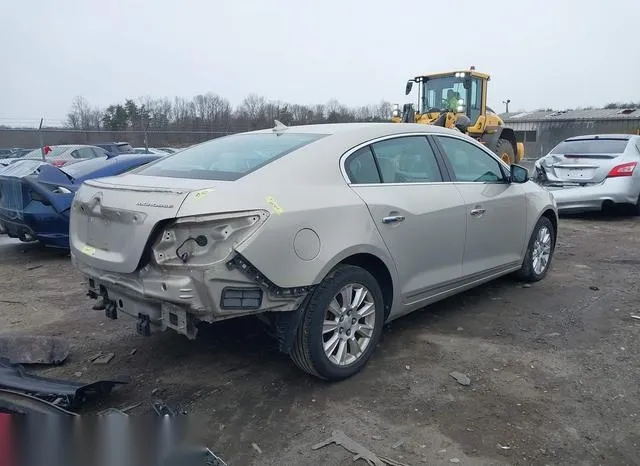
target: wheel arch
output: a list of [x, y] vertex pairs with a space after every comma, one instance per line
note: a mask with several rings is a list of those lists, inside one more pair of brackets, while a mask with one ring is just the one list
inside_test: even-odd
[[[554, 242], [554, 248], [557, 241], [558, 231], [558, 217], [555, 211], [551, 208], [547, 208], [539, 217], [538, 222], [541, 218], [545, 217], [549, 219], [554, 229], [554, 236], [553, 234]], [[536, 223], [537, 225], [537, 220]]]
[[392, 308], [394, 295], [394, 281], [387, 265], [378, 257], [370, 253], [356, 253], [345, 258], [339, 262], [336, 266], [345, 265], [351, 265], [360, 267], [370, 273], [377, 281], [381, 289], [384, 301], [385, 315], [385, 320], [387, 319]]

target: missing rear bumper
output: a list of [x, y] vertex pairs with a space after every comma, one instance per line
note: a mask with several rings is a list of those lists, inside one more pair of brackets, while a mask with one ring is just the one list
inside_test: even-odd
[[94, 309], [105, 310], [107, 317], [116, 318], [123, 313], [137, 320], [137, 332], [146, 335], [161, 330], [171, 329], [192, 339], [196, 336], [198, 325], [201, 321], [210, 323], [231, 318], [266, 313], [286, 313], [297, 310], [307, 295], [313, 290], [312, 286], [289, 288], [278, 287], [241, 256], [236, 255], [231, 261], [214, 264], [207, 268], [175, 267], [160, 269], [149, 265], [131, 274], [123, 274], [100, 272], [74, 259], [75, 265], [88, 277], [88, 297], [99, 300]]

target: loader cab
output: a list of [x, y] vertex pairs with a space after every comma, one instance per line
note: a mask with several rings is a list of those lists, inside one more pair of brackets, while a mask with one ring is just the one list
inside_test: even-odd
[[[418, 86], [418, 113], [423, 114], [440, 112], [448, 110], [458, 114], [464, 114], [471, 120], [471, 125], [475, 124], [480, 116], [486, 113], [486, 92], [489, 76], [481, 73], [468, 70], [419, 76], [407, 82], [406, 92], [407, 96], [411, 91], [415, 82]], [[455, 95], [455, 107], [451, 103], [451, 95]]]

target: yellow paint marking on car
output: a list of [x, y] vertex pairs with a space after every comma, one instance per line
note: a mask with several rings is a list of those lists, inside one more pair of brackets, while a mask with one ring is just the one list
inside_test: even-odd
[[214, 191], [213, 187], [209, 189], [207, 189], [199, 191], [195, 193], [194, 198], [196, 200], [200, 200], [209, 194], [209, 193]]
[[87, 245], [82, 248], [82, 252], [87, 255], [91, 256], [95, 255], [96, 250], [92, 247]]
[[284, 211], [282, 208], [275, 199], [271, 196], [267, 196], [266, 198], [266, 202], [272, 207], [275, 214], [278, 215], [282, 214]]

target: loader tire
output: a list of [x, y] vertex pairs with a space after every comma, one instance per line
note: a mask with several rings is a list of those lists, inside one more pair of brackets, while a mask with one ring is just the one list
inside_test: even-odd
[[510, 165], [515, 163], [516, 161], [514, 149], [510, 141], [506, 139], [499, 139], [496, 148], [495, 152], [504, 162]]

